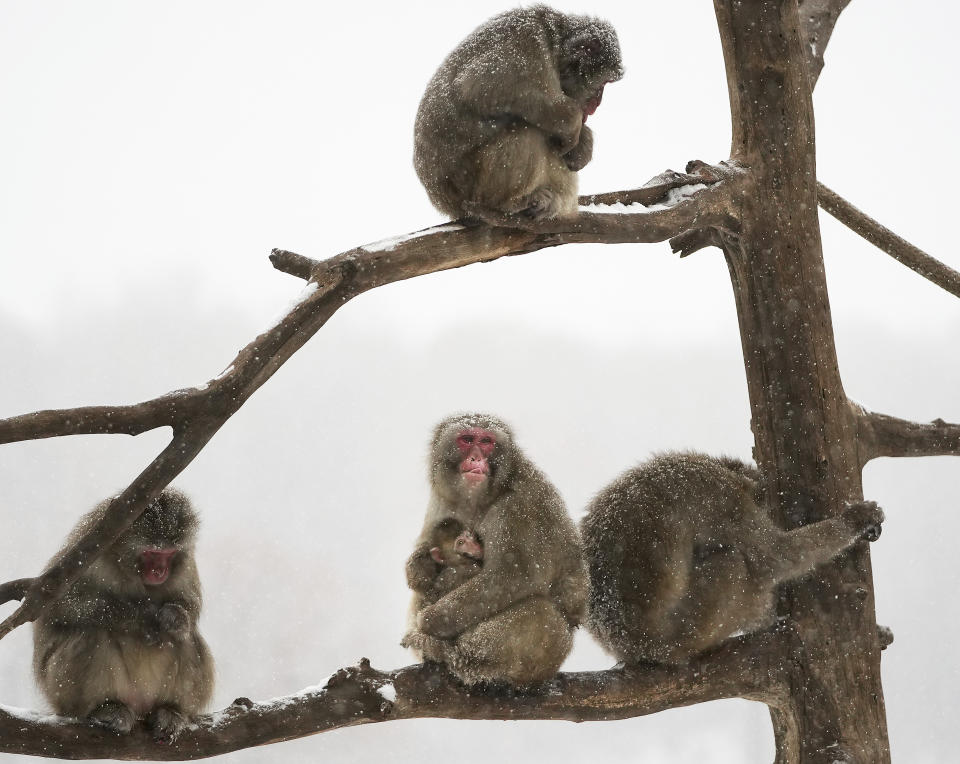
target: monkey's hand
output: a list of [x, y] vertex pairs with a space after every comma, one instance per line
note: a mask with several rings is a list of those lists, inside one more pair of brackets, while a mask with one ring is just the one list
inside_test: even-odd
[[571, 99], [565, 99], [556, 104], [550, 119], [545, 124], [537, 125], [552, 135], [552, 141], [556, 144], [561, 155], [565, 155], [578, 146], [584, 127], [582, 111], [578, 104]]
[[157, 615], [157, 620], [160, 631], [166, 638], [180, 641], [188, 634], [190, 627], [190, 615], [184, 607], [176, 603], [168, 602], [159, 608]]
[[412, 649], [419, 654], [421, 660], [443, 663], [448, 661], [455, 652], [455, 643], [449, 640], [442, 639], [428, 635], [416, 630], [412, 630], [406, 634], [401, 642], [401, 646]]
[[842, 514], [845, 520], [856, 534], [857, 540], [874, 541], [878, 539], [881, 533], [881, 525], [885, 519], [884, 514], [875, 501], [859, 501], [850, 504], [844, 509]]
[[576, 172], [580, 170], [590, 162], [592, 158], [593, 146], [593, 139], [592, 130], [583, 124], [580, 134], [578, 143], [563, 155], [563, 159], [570, 170]]
[[443, 606], [441, 601], [425, 608], [417, 615], [417, 628], [425, 634], [446, 639], [455, 637], [458, 633], [455, 616], [449, 609]]

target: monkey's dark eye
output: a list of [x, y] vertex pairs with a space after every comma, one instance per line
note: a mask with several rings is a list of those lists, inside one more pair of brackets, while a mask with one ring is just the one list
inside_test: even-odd
[[470, 444], [474, 442], [474, 436], [472, 435], [464, 435], [460, 437], [461, 442], [465, 443]]
[[493, 443], [493, 442], [492, 438], [488, 437], [485, 437], [481, 438], [480, 443], [486, 445]]

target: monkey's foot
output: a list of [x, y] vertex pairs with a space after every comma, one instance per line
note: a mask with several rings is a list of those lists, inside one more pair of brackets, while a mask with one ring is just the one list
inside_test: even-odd
[[856, 540], [864, 540], [870, 542], [877, 540], [881, 534], [884, 513], [874, 501], [860, 501], [852, 503], [844, 509], [843, 516], [856, 534]]
[[412, 630], [406, 634], [401, 642], [401, 646], [415, 650], [422, 656], [422, 660], [440, 663], [448, 663], [451, 657], [456, 652], [452, 641], [426, 634], [418, 630]]
[[161, 706], [155, 709], [146, 719], [146, 723], [156, 741], [160, 743], [173, 743], [187, 725], [187, 720], [180, 712], [170, 707]]
[[563, 212], [564, 200], [560, 193], [552, 189], [544, 187], [536, 190], [523, 199], [519, 205], [518, 214], [531, 220], [540, 220], [558, 217]]
[[559, 217], [564, 209], [557, 193], [549, 189], [540, 189], [510, 205], [506, 210], [493, 209], [472, 201], [465, 201], [460, 205], [467, 217], [459, 222], [472, 225], [476, 220], [491, 226], [528, 229], [538, 221]]
[[95, 709], [89, 714], [88, 719], [93, 723], [121, 734], [128, 734], [134, 726], [135, 720], [135, 715], [127, 706], [122, 703], [114, 701], [107, 701]]

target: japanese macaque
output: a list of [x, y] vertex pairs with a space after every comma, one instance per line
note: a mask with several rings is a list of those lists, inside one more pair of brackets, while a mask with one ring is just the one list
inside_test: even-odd
[[447, 518], [436, 525], [428, 541], [430, 545], [429, 556], [413, 558], [407, 563], [407, 584], [415, 593], [411, 610], [414, 617], [422, 608], [432, 604], [476, 574], [482, 567], [483, 547], [476, 535], [453, 518]]
[[506, 423], [487, 414], [466, 414], [447, 418], [436, 427], [430, 453], [431, 496], [423, 529], [407, 565], [408, 580], [413, 588], [424, 570], [438, 574], [432, 552], [437, 528], [451, 522], [451, 531], [471, 528], [482, 542], [482, 565], [461, 583], [429, 605], [418, 591], [414, 598], [414, 625], [402, 643], [415, 649], [422, 658], [445, 664], [464, 684], [494, 683], [530, 688], [553, 677], [571, 649], [573, 631], [584, 616], [588, 583], [578, 535], [555, 488], [518, 448]]
[[433, 204], [442, 212], [456, 218], [465, 216], [497, 222], [505, 215], [536, 219], [577, 214], [577, 172], [592, 159], [593, 136], [585, 121], [599, 106], [605, 85], [623, 77], [618, 38], [610, 23], [591, 17], [560, 13], [542, 4], [500, 13], [473, 31], [449, 54], [427, 86], [416, 116], [414, 166]]
[[[194, 542], [199, 521], [185, 494], [167, 488], [108, 550], [86, 568], [62, 599], [50, 605], [34, 625], [34, 673], [40, 689], [58, 714], [80, 717], [120, 733], [128, 733], [138, 719], [144, 719], [156, 741], [166, 742], [174, 740], [193, 715], [201, 711], [211, 698], [214, 679], [213, 660], [196, 624], [201, 608], [200, 584], [194, 558]], [[66, 547], [101, 518], [109, 502], [104, 501], [82, 518], [69, 536]]]
[[762, 508], [758, 470], [734, 459], [720, 459], [697, 453], [667, 453], [626, 472], [595, 496], [581, 525], [590, 578], [588, 628], [608, 651], [625, 663], [681, 663], [735, 635], [768, 626], [775, 620], [776, 586], [808, 574], [859, 541], [878, 538], [884, 513], [872, 502], [851, 503], [837, 516], [790, 531], [781, 530]]

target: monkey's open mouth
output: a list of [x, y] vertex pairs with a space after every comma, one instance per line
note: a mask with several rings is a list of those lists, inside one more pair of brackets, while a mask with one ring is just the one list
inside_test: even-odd
[[170, 566], [172, 559], [176, 553], [177, 549], [162, 549], [158, 550], [143, 550], [140, 555], [140, 571], [143, 582], [150, 585], [158, 585], [163, 583], [168, 579], [170, 572]]

